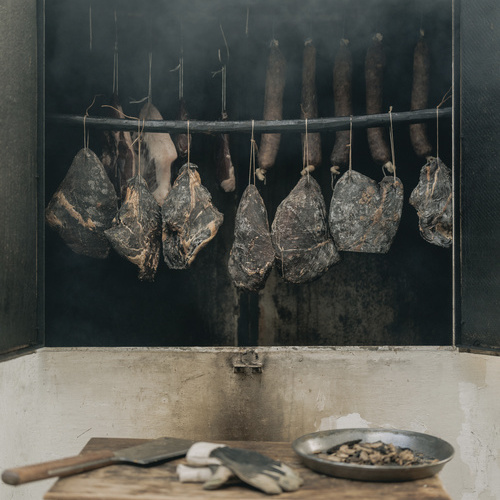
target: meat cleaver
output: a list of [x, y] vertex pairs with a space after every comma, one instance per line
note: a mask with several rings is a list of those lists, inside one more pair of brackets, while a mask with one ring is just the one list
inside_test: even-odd
[[5, 470], [2, 475], [2, 481], [13, 486], [33, 481], [55, 477], [67, 476], [111, 465], [124, 463], [138, 465], [149, 465], [154, 463], [184, 456], [194, 441], [167, 437], [163, 437], [138, 445], [115, 451], [107, 450], [85, 453], [77, 456], [26, 466]]

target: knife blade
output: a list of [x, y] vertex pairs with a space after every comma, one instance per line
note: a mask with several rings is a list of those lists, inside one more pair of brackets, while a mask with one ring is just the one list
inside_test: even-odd
[[2, 474], [2, 481], [11, 485], [17, 485], [38, 480], [56, 477], [63, 477], [111, 465], [126, 463], [136, 465], [147, 465], [184, 456], [194, 441], [168, 437], [162, 437], [142, 444], [115, 451], [107, 450], [85, 453], [77, 456], [20, 467], [5, 470]]

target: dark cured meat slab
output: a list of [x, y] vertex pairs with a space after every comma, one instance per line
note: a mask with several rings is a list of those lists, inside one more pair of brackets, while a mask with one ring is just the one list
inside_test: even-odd
[[[123, 199], [125, 195], [125, 191], [128, 180], [134, 176], [136, 171], [137, 161], [133, 146], [130, 132], [124, 131], [110, 131], [103, 131], [103, 138], [102, 153], [100, 159], [111, 181], [114, 185], [119, 198]], [[111, 118], [125, 118], [121, 105], [119, 103], [118, 97], [115, 92], [112, 97], [110, 107], [106, 108], [108, 113]]]
[[103, 166], [97, 156], [88, 148], [79, 151], [75, 157], [66, 175], [48, 205], [45, 214], [47, 224], [58, 232], [67, 245], [76, 253], [95, 258], [104, 258], [108, 256], [110, 248], [109, 243], [103, 232], [110, 227], [112, 220], [118, 209], [116, 192]]
[[219, 228], [223, 221], [223, 215], [212, 205], [210, 192], [202, 185], [196, 164], [190, 163], [183, 166], [162, 208], [162, 230], [163, 252], [165, 261], [170, 269], [186, 269], [191, 265], [199, 251], [211, 240], [215, 237]]
[[243, 193], [236, 215], [235, 226], [235, 238], [230, 254], [228, 265], [229, 273], [236, 287], [243, 290], [254, 292], [263, 288], [273, 265], [275, 256], [271, 240], [267, 211], [261, 196], [255, 185], [249, 185]]
[[272, 226], [272, 240], [278, 265], [284, 280], [293, 283], [305, 283], [315, 280], [327, 271], [329, 267], [339, 261], [340, 257], [329, 234], [327, 220], [326, 206], [319, 186], [312, 176], [304, 175], [291, 192], [281, 203], [278, 208]]
[[137, 176], [129, 180], [126, 189], [124, 202], [112, 222], [112, 227], [104, 232], [106, 236], [117, 253], [139, 267], [138, 279], [148, 281], [153, 281], [158, 266], [161, 246], [161, 211], [158, 203], [150, 192], [144, 178]]
[[[174, 143], [176, 147], [179, 157], [185, 158], [191, 145], [191, 134], [182, 133], [174, 135]], [[185, 103], [184, 99], [180, 99], [179, 103], [179, 107], [178, 120], [187, 121], [190, 115], [187, 112]]]
[[[222, 189], [226, 192], [233, 192], [236, 188], [235, 170], [232, 161], [229, 140], [229, 134], [225, 133], [223, 134], [217, 134], [217, 140], [215, 157], [216, 171], [216, 175], [217, 181]], [[222, 120], [226, 121], [228, 118], [227, 112], [222, 112]]]
[[[139, 165], [143, 166], [139, 171], [146, 181], [150, 190], [157, 201], [162, 206], [171, 188], [171, 168], [172, 164], [177, 158], [177, 151], [169, 133], [146, 132], [141, 135], [141, 156]], [[144, 104], [139, 114], [139, 120], [162, 120], [163, 118], [159, 110], [149, 101]]]
[[400, 180], [391, 176], [384, 177], [380, 183], [353, 170], [343, 174], [334, 187], [330, 208], [329, 219], [330, 230], [338, 249], [345, 251], [373, 253], [387, 253], [390, 247], [399, 226], [403, 203], [403, 186]]
[[449, 247], [452, 243], [453, 220], [452, 205], [452, 191], [451, 172], [449, 168], [438, 158], [429, 157], [428, 162], [421, 168], [419, 183], [411, 194], [409, 202], [417, 211], [419, 218], [419, 227], [421, 236], [430, 243], [443, 247]]

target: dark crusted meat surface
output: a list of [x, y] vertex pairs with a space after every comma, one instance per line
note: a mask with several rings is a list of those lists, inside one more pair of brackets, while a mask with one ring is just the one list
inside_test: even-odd
[[191, 265], [199, 251], [213, 239], [223, 221], [223, 215], [213, 206], [210, 193], [202, 184], [195, 164], [191, 163], [183, 166], [162, 208], [162, 230], [163, 252], [165, 261], [171, 269], [186, 269]]
[[329, 267], [339, 261], [340, 257], [330, 236], [328, 229], [326, 209], [324, 200], [319, 186], [312, 176], [304, 175], [287, 197], [282, 201], [277, 210], [272, 226], [272, 240], [282, 277], [287, 281], [293, 283], [305, 283], [315, 280], [325, 273]]
[[409, 202], [417, 211], [419, 219], [419, 227], [421, 236], [430, 243], [443, 247], [447, 247], [451, 246], [452, 240], [453, 222], [452, 203], [452, 193], [451, 170], [438, 158], [431, 158], [431, 156], [421, 170], [419, 182], [411, 194]]
[[230, 254], [228, 265], [229, 273], [236, 287], [248, 291], [257, 291], [263, 288], [274, 263], [274, 251], [271, 240], [267, 211], [261, 196], [255, 185], [249, 185], [243, 193], [236, 215], [235, 226], [235, 238]]
[[346, 171], [334, 186], [330, 208], [329, 219], [330, 230], [338, 249], [346, 251], [376, 253], [387, 253], [390, 247], [399, 226], [403, 203], [403, 186], [400, 180], [391, 176], [384, 177], [380, 183], [355, 171]]
[[139, 267], [139, 280], [152, 281], [156, 273], [159, 261], [161, 242], [161, 214], [160, 207], [153, 196], [149, 191], [146, 183], [142, 177], [137, 176], [129, 180], [126, 189], [125, 199], [112, 224], [111, 228], [105, 231], [106, 236], [117, 253]]
[[109, 243], [103, 232], [111, 226], [111, 222], [118, 209], [117, 200], [115, 189], [98, 157], [90, 149], [86, 148], [80, 150], [75, 157], [66, 175], [46, 208], [45, 215], [47, 224], [58, 232], [67, 245], [76, 253], [95, 258], [104, 258], [108, 256], [110, 248]]

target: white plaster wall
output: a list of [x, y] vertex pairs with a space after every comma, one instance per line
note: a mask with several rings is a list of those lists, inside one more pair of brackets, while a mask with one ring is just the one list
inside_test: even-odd
[[[454, 500], [487, 500], [500, 498], [500, 358], [462, 353], [453, 350], [431, 347], [414, 349], [365, 349], [359, 348], [327, 349], [264, 348], [258, 350], [264, 361], [263, 373], [253, 375], [233, 374], [231, 362], [236, 349], [42, 349], [33, 354], [0, 363], [0, 469], [78, 453], [90, 437], [135, 437], [150, 438], [166, 435], [203, 439], [292, 440], [302, 434], [322, 429], [359, 426], [400, 428], [430, 433], [448, 441], [456, 448], [456, 456], [439, 475]], [[0, 500], [40, 500], [51, 484], [50, 480], [18, 487], [0, 485]]]

